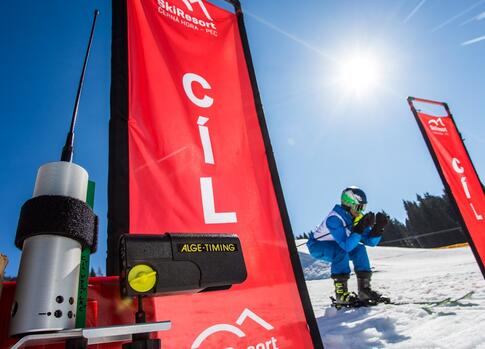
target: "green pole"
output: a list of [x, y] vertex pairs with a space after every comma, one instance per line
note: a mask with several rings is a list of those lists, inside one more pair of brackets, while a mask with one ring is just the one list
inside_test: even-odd
[[[90, 257], [91, 252], [89, 248], [84, 248], [81, 254], [80, 271], [80, 275], [78, 292], [78, 296], [75, 328], [84, 328], [86, 324], [86, 313], [88, 294], [88, 284]], [[86, 199], [86, 203], [93, 209], [94, 205], [95, 182], [92, 181], [88, 181], [88, 186]]]

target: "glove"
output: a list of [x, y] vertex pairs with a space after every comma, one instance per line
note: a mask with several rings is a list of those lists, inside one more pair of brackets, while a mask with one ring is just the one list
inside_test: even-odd
[[384, 229], [385, 227], [388, 223], [388, 217], [384, 214], [380, 212], [376, 214], [376, 220], [375, 227], [378, 229]]
[[375, 214], [372, 212], [368, 212], [370, 213], [365, 214], [361, 219], [357, 221], [353, 228], [353, 232], [360, 234], [363, 234], [365, 229], [368, 227], [370, 227], [374, 226], [375, 222]]
[[376, 237], [381, 236], [383, 232], [385, 227], [388, 223], [388, 219], [386, 215], [380, 212], [375, 216], [376, 220], [375, 224], [369, 234], [370, 237]]

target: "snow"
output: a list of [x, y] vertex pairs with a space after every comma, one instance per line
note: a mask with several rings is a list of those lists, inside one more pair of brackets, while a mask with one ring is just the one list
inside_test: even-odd
[[[457, 302], [446, 303], [389, 305], [355, 309], [337, 310], [331, 307], [329, 296], [333, 295], [333, 282], [329, 277], [329, 264], [314, 260], [309, 254], [303, 240], [297, 240], [297, 246], [302, 245], [298, 249], [317, 322], [326, 349], [389, 348], [485, 348], [485, 282], [472, 253], [468, 247], [449, 249], [409, 249], [393, 247], [382, 247], [368, 248], [368, 252], [374, 272], [372, 286], [391, 298], [394, 303], [438, 302], [448, 298], [455, 300], [473, 291], [471, 295]], [[357, 287], [355, 277], [353, 273], [349, 282], [349, 289], [355, 291]]]

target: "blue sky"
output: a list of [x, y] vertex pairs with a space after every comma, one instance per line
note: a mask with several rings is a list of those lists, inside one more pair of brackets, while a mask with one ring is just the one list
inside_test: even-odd
[[[479, 175], [483, 178], [485, 171], [485, 1], [422, 0], [270, 1], [242, 0], [249, 39], [266, 117], [293, 229], [296, 234], [307, 232], [320, 223], [338, 199], [342, 188], [357, 184], [367, 192], [371, 210], [383, 209], [402, 221], [405, 217], [402, 200], [414, 199], [416, 193], [441, 194], [442, 185], [406, 101], [408, 95], [448, 102]], [[97, 185], [95, 211], [100, 217], [99, 251], [92, 257], [92, 266], [104, 268], [106, 244], [107, 178], [111, 24], [110, 2], [98, 0], [69, 1], [51, 0], [47, 1], [0, 1], [1, 56], [0, 109], [0, 196], [0, 251], [10, 256], [8, 275], [16, 275], [20, 254], [13, 243], [20, 207], [32, 194], [37, 169], [41, 164], [59, 159], [68, 126], [94, 9], [101, 9], [80, 107], [74, 161], [86, 168]], [[362, 54], [372, 57], [376, 76], [374, 85], [357, 92], [337, 81], [346, 62]]]

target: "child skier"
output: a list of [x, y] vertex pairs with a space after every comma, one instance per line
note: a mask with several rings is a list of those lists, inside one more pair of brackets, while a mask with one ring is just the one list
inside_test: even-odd
[[[310, 253], [314, 258], [323, 260], [331, 263], [331, 276], [334, 281], [336, 299], [334, 303], [338, 306], [369, 305], [389, 300], [379, 293], [371, 289], [370, 283], [371, 277], [371, 268], [365, 245], [370, 246], [375, 246], [380, 242], [384, 228], [388, 222], [387, 218], [382, 212], [376, 215], [372, 212], [363, 215], [367, 202], [365, 192], [354, 185], [343, 190], [341, 197], [341, 205], [336, 205], [329, 214], [310, 236], [307, 245]], [[351, 271], [349, 265], [349, 260], [352, 260], [358, 283], [358, 295], [348, 291], [347, 283]]]

